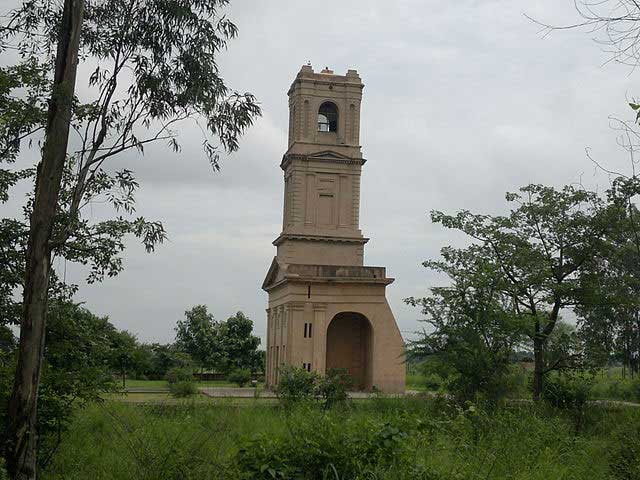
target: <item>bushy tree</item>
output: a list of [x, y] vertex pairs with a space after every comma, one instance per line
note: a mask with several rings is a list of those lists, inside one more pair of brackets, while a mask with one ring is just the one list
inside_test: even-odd
[[247, 369], [253, 372], [258, 371], [260, 366], [260, 355], [257, 348], [260, 344], [260, 338], [253, 335], [253, 321], [247, 317], [241, 312], [237, 312], [236, 314], [220, 324], [219, 338], [223, 354], [221, 369], [226, 372], [236, 369]]
[[176, 331], [176, 348], [188, 354], [203, 367], [225, 373], [238, 369], [247, 369], [253, 372], [260, 370], [262, 360], [262, 356], [258, 350], [260, 339], [252, 334], [253, 328], [253, 322], [240, 311], [224, 322], [217, 322], [204, 305], [198, 305], [185, 312], [185, 319], [177, 322]]
[[206, 305], [198, 305], [185, 312], [185, 319], [178, 321], [175, 329], [176, 333], [176, 347], [188, 354], [203, 368], [215, 369], [223, 360], [223, 350], [220, 342], [219, 325], [208, 311]]
[[131, 371], [135, 371], [136, 361], [136, 353], [138, 346], [137, 338], [129, 332], [125, 331], [113, 331], [110, 337], [111, 346], [110, 344], [109, 366], [121, 376], [122, 388], [126, 388], [126, 380], [127, 372]]
[[148, 371], [143, 372], [146, 376], [155, 378], [156, 379], [163, 378], [170, 369], [175, 368], [182, 368], [189, 369], [193, 367], [193, 359], [187, 353], [180, 351], [174, 344], [159, 344], [155, 343], [147, 346], [151, 352], [150, 367]]
[[[513, 206], [507, 216], [495, 216], [475, 214], [465, 210], [453, 215], [432, 211], [432, 220], [448, 228], [459, 230], [469, 236], [475, 244], [452, 255], [452, 262], [480, 256], [486, 265], [500, 274], [495, 283], [495, 289], [508, 304], [508, 318], [514, 317], [527, 324], [526, 332], [533, 345], [535, 367], [534, 372], [533, 397], [538, 399], [542, 391], [543, 378], [549, 367], [545, 361], [545, 351], [549, 337], [553, 332], [563, 309], [573, 307], [591, 298], [590, 293], [596, 288], [590, 276], [586, 274], [600, 255], [609, 233], [615, 224], [615, 214], [597, 194], [569, 186], [559, 189], [538, 185], [530, 185], [520, 189], [519, 193], [508, 193], [505, 198]], [[434, 266], [430, 261], [424, 264], [430, 268]]]
[[442, 260], [425, 262], [424, 265], [449, 276], [450, 286], [431, 288], [431, 296], [424, 298], [410, 298], [405, 301], [412, 305], [420, 306], [429, 326], [420, 338], [410, 344], [409, 357], [443, 366], [446, 371], [440, 373], [447, 378], [447, 387], [460, 402], [479, 400], [479, 396], [490, 401], [498, 400], [504, 393], [505, 381], [513, 349], [524, 342], [527, 324], [514, 312], [513, 300], [499, 288], [504, 281], [503, 274], [492, 260], [487, 247], [482, 245], [473, 245], [465, 249], [443, 248], [441, 252]]
[[[112, 338], [116, 330], [106, 317], [98, 317], [83, 307], [70, 301], [56, 300], [49, 304], [47, 331], [47, 339], [39, 398], [40, 411], [37, 428], [41, 446], [38, 459], [40, 465], [46, 464], [56, 450], [60, 440], [60, 435], [68, 426], [75, 410], [90, 402], [101, 401], [101, 397], [104, 393], [113, 391], [115, 387], [109, 363], [112, 353]], [[15, 351], [11, 351], [4, 359], [0, 374], [0, 397], [3, 404], [8, 401], [15, 365]], [[6, 426], [6, 408], [2, 408], [2, 427]]]

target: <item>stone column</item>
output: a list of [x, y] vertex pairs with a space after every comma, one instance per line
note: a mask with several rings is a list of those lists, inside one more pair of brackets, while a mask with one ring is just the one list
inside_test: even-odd
[[321, 304], [313, 303], [313, 355], [312, 366], [315, 371], [323, 375], [325, 374], [326, 362], [326, 311], [327, 307], [326, 304]]
[[288, 305], [283, 305], [282, 331], [282, 338], [281, 342], [282, 346], [282, 359], [281, 364], [289, 364], [289, 356], [290, 348], [288, 340], [289, 334], [288, 336], [290, 317], [290, 309]]

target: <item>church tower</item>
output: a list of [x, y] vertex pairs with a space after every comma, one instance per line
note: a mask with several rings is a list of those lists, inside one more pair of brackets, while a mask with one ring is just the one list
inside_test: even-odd
[[316, 74], [310, 65], [304, 65], [289, 89], [289, 124], [288, 147], [280, 165], [284, 173], [284, 207], [282, 232], [274, 241], [277, 251], [262, 287], [269, 295], [267, 334], [267, 386], [273, 388], [278, 383], [280, 365], [289, 364], [324, 374], [333, 367], [348, 370], [356, 390], [370, 390], [374, 387], [386, 392], [404, 392], [405, 374], [403, 341], [385, 296], [385, 287], [394, 281], [386, 276], [385, 267], [364, 267], [364, 246], [369, 240], [362, 235], [359, 223], [361, 170], [365, 163], [359, 142], [360, 113], [363, 85], [357, 72], [349, 69], [345, 75], [337, 75], [327, 68]]

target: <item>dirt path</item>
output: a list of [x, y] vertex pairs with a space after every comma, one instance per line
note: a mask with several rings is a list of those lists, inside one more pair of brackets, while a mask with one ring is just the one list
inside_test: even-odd
[[[213, 398], [253, 398], [256, 396], [254, 388], [216, 387], [199, 387], [200, 392], [206, 396]], [[367, 392], [349, 392], [349, 397], [355, 399], [364, 399], [369, 398], [375, 394]], [[259, 394], [258, 393], [259, 398], [276, 398], [275, 392], [268, 390], [258, 390]], [[407, 390], [405, 395], [414, 395], [418, 393], [417, 391]]]

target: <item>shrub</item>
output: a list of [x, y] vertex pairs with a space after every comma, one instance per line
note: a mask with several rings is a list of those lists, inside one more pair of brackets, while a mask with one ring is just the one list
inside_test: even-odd
[[169, 385], [181, 382], [194, 382], [193, 374], [191, 370], [186, 368], [175, 367], [166, 372], [165, 378], [169, 384]]
[[423, 382], [427, 390], [432, 391], [437, 391], [441, 389], [445, 385], [445, 381], [442, 376], [436, 373], [429, 373], [424, 376]]
[[623, 424], [614, 434], [615, 441], [611, 445], [607, 453], [608, 461], [612, 479], [640, 480], [640, 428], [636, 425]]
[[504, 388], [507, 395], [512, 398], [525, 398], [530, 395], [531, 389], [532, 377], [531, 373], [526, 370], [519, 364], [514, 364], [509, 366], [508, 372], [504, 379]]
[[348, 390], [352, 384], [352, 380], [346, 369], [330, 369], [326, 376], [319, 379], [318, 380], [316, 388], [316, 395], [323, 399], [324, 407], [328, 409], [336, 405], [345, 403], [348, 398]]
[[243, 387], [251, 381], [251, 374], [250, 370], [246, 369], [236, 369], [229, 374], [228, 379], [231, 382], [236, 384], [240, 387]]
[[551, 405], [557, 408], [569, 410], [575, 410], [582, 409], [588, 400], [590, 395], [591, 385], [590, 379], [582, 375], [574, 373], [565, 373], [553, 376], [546, 376], [543, 391], [543, 398]]
[[590, 395], [592, 380], [582, 375], [575, 373], [564, 373], [554, 376], [547, 376], [543, 385], [543, 398], [551, 405], [555, 407], [569, 412], [573, 420], [576, 431], [581, 431], [584, 421], [585, 407]]
[[276, 394], [283, 404], [288, 405], [306, 400], [311, 400], [315, 398], [318, 375], [314, 372], [308, 372], [301, 368], [297, 368], [290, 365], [285, 365], [280, 368], [280, 375], [279, 382], [276, 388]]
[[328, 478], [332, 479], [379, 478], [373, 474], [376, 470], [387, 470], [393, 465], [401, 464], [408, 469], [411, 456], [405, 454], [407, 450], [407, 434], [399, 427], [388, 422], [370, 422], [355, 425], [348, 421], [342, 422], [334, 422], [307, 420], [297, 417], [290, 425], [290, 433], [283, 438], [262, 435], [245, 444], [238, 453], [237, 464], [240, 470], [239, 477], [243, 479], [319, 479]]
[[181, 380], [173, 383], [169, 383], [169, 389], [172, 396], [179, 398], [185, 398], [197, 394], [198, 390], [195, 382], [191, 380]]

